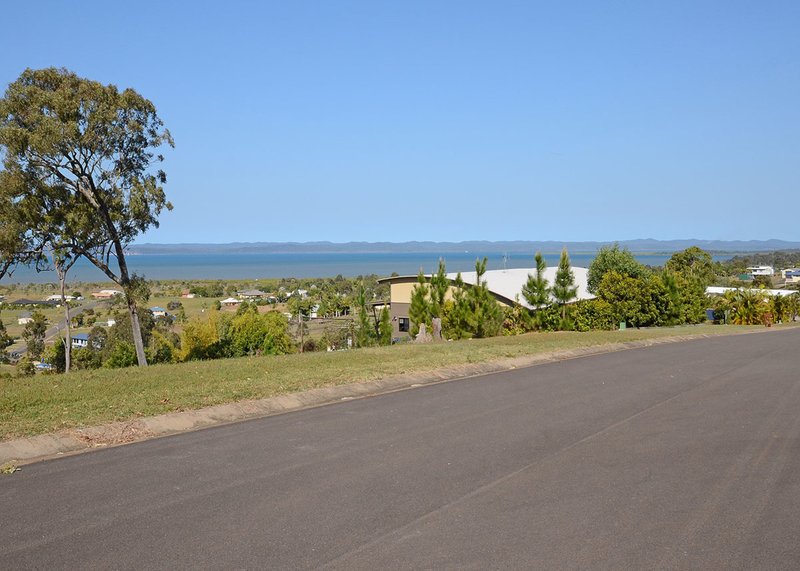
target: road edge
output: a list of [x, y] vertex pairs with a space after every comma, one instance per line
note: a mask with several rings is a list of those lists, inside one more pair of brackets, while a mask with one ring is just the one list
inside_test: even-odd
[[266, 417], [441, 383], [461, 380], [494, 373], [600, 354], [708, 338], [782, 331], [789, 329], [755, 329], [751, 331], [738, 331], [723, 335], [691, 334], [606, 344], [448, 367], [420, 373], [391, 376], [380, 379], [321, 388], [256, 400], [246, 400], [198, 409], [139, 418], [124, 422], [117, 422], [0, 442], [0, 466], [15, 466], [116, 446], [254, 419]]

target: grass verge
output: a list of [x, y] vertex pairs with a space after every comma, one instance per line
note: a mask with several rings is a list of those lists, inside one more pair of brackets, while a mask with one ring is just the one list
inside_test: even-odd
[[0, 440], [53, 432], [63, 429], [89, 426], [249, 399], [258, 399], [321, 387], [368, 381], [393, 375], [431, 371], [437, 368], [624, 342], [680, 335], [724, 335], [750, 330], [755, 327], [701, 325], [684, 327], [585, 333], [567, 332], [535, 333], [518, 336], [423, 345], [410, 344], [353, 351], [242, 358], [112, 370], [81, 371], [65, 375], [40, 375], [24, 378], [0, 378]]

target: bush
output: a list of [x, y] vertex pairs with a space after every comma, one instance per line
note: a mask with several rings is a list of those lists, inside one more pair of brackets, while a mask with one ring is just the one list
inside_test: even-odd
[[28, 356], [26, 356], [19, 360], [16, 366], [17, 374], [20, 376], [31, 376], [35, 375], [36, 370], [34, 365]]
[[126, 341], [118, 341], [113, 347], [108, 358], [104, 363], [103, 366], [107, 368], [121, 368], [133, 366], [137, 364], [137, 360], [135, 348], [133, 344]]

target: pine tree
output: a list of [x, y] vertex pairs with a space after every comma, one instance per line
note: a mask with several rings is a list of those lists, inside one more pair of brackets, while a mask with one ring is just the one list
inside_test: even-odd
[[432, 276], [430, 280], [430, 309], [431, 317], [443, 317], [445, 301], [445, 299], [450, 283], [446, 274], [446, 268], [444, 260], [440, 258], [437, 273]]
[[376, 332], [369, 315], [367, 304], [365, 288], [362, 281], [359, 287], [356, 299], [359, 314], [358, 318], [359, 320], [356, 332], [356, 345], [359, 347], [368, 347], [374, 345], [376, 340]]
[[388, 306], [384, 306], [380, 314], [379, 329], [379, 345], [391, 345], [392, 341], [392, 335], [393, 331], [390, 313]]
[[428, 299], [428, 291], [429, 287], [421, 268], [418, 277], [418, 282], [414, 287], [412, 291], [409, 310], [409, 317], [411, 321], [411, 335], [416, 336], [419, 331], [420, 327], [423, 323], [430, 327], [431, 311], [430, 303]]
[[550, 293], [550, 288], [544, 275], [547, 267], [546, 263], [540, 251], [537, 251], [535, 255], [536, 269], [536, 276], [528, 274], [528, 279], [522, 290], [523, 296], [527, 302], [535, 310], [535, 323], [537, 327], [541, 327], [541, 311], [550, 305], [551, 300]]
[[459, 271], [453, 283], [453, 297], [452, 302], [448, 302], [448, 307], [443, 324], [443, 332], [445, 337], [451, 339], [463, 339], [470, 336], [470, 326], [468, 317], [471, 313], [465, 290], [465, 284]]
[[467, 317], [470, 322], [473, 336], [477, 338], [489, 337], [498, 335], [501, 330], [504, 316], [501, 308], [490, 291], [487, 283], [481, 280], [486, 271], [487, 257], [482, 260], [476, 260], [476, 284], [468, 289], [466, 296], [472, 313]]
[[550, 301], [550, 290], [546, 279], [544, 276], [547, 266], [541, 252], [536, 252], [535, 258], [536, 264], [536, 276], [528, 274], [528, 279], [522, 290], [523, 295], [528, 304], [535, 308], [549, 305]]
[[552, 290], [553, 296], [562, 309], [562, 320], [566, 320], [566, 305], [571, 301], [577, 297], [577, 288], [575, 285], [575, 278], [571, 268], [568, 253], [566, 247], [562, 251]]

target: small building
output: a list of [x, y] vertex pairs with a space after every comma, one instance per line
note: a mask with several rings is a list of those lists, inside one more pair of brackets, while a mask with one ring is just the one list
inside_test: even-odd
[[784, 279], [786, 283], [800, 283], [800, 269], [794, 268], [786, 269], [781, 272]]
[[226, 307], [235, 307], [241, 304], [241, 300], [234, 298], [230, 297], [228, 298], [220, 301], [221, 306]]
[[25, 312], [21, 314], [20, 314], [17, 320], [18, 325], [27, 325], [27, 324], [32, 322], [33, 320], [32, 316], [30, 312]]
[[247, 290], [236, 293], [238, 297], [251, 300], [254, 299], [261, 299], [266, 297], [267, 295], [266, 293], [260, 290], [256, 289]]
[[[51, 302], [55, 302], [60, 303], [61, 301], [61, 295], [59, 294], [53, 294], [55, 295], [48, 296], [45, 301]], [[76, 299], [74, 296], [69, 295], [65, 295], [64, 298], [67, 301], [72, 301]]]
[[85, 333], [80, 333], [72, 336], [71, 345], [74, 349], [84, 348], [88, 347], [89, 339], [89, 335]]
[[158, 306], [154, 306], [154, 307], [149, 308], [154, 318], [167, 317], [168, 314], [166, 309]]
[[96, 299], [110, 299], [117, 295], [122, 295], [123, 292], [119, 290], [107, 289], [106, 289], [91, 293], [91, 296]]
[[754, 278], [758, 276], [764, 276], [771, 277], [775, 272], [772, 266], [759, 265], [753, 266], [747, 268], [748, 274]]

